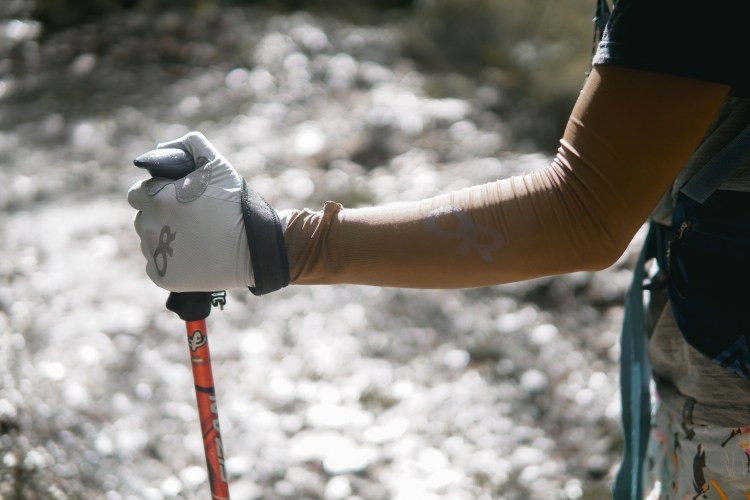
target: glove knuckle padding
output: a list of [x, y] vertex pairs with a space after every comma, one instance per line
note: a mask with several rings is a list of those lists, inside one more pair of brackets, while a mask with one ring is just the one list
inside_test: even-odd
[[177, 200], [183, 203], [187, 203], [196, 200], [204, 193], [212, 178], [212, 170], [215, 162], [210, 162], [176, 182], [176, 192]]
[[143, 186], [143, 190], [147, 197], [153, 197], [163, 190], [167, 186], [174, 183], [174, 181], [168, 179], [162, 178], [155, 178], [144, 182]]

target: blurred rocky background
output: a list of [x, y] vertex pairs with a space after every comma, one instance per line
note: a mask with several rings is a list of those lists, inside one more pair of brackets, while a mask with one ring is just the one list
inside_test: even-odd
[[[163, 307], [167, 294], [148, 281], [124, 192], [144, 174], [132, 166], [132, 157], [193, 129], [201, 130], [275, 208], [317, 207], [330, 198], [351, 207], [416, 199], [546, 166], [590, 64], [594, 1], [428, 0], [337, 1], [3, 0], [0, 4], [0, 499], [206, 499], [208, 489], [183, 324]], [[232, 291], [227, 307], [210, 315], [211, 346], [233, 499], [593, 499], [606, 497], [621, 446], [617, 377], [619, 323], [633, 255], [629, 250], [611, 269], [473, 290], [423, 291], [350, 286], [289, 288], [261, 299]]]

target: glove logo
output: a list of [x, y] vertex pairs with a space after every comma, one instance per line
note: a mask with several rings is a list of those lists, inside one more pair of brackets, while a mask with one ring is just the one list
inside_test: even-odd
[[190, 349], [194, 352], [207, 343], [207, 337], [203, 335], [200, 330], [195, 330], [189, 338], [189, 345]]
[[173, 250], [170, 244], [176, 237], [176, 232], [172, 232], [169, 226], [165, 225], [161, 230], [159, 238], [159, 244], [154, 252], [153, 257], [157, 272], [160, 277], [164, 277], [166, 275], [168, 262], [167, 257], [173, 255]]

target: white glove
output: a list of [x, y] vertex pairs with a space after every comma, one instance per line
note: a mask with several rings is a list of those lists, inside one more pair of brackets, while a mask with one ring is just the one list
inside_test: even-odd
[[[282, 230], [278, 216], [258, 194], [248, 188], [244, 180], [203, 135], [197, 132], [192, 132], [174, 141], [161, 144], [157, 148], [179, 148], [191, 155], [196, 165], [194, 172], [178, 180], [156, 178], [139, 181], [131, 187], [128, 193], [128, 203], [138, 211], [134, 221], [136, 231], [141, 240], [141, 251], [147, 260], [146, 273], [159, 286], [172, 292], [211, 291], [248, 287], [258, 295], [272, 291], [288, 284], [288, 268]], [[251, 246], [258, 255], [251, 256]]]

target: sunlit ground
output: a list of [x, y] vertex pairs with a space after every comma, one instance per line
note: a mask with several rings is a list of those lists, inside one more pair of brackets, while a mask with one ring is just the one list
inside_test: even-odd
[[[546, 166], [549, 159], [523, 121], [514, 76], [501, 68], [485, 69], [478, 76], [426, 69], [413, 59], [393, 26], [355, 25], [314, 14], [272, 15], [262, 10], [236, 8], [197, 18], [175, 13], [146, 16], [134, 11], [40, 39], [40, 25], [8, 20], [0, 26], [5, 47], [0, 74], [0, 378], [0, 498], [82, 498], [131, 499], [206, 498], [208, 487], [183, 324], [163, 307], [167, 295], [147, 279], [124, 192], [144, 174], [130, 164], [134, 156], [192, 129], [200, 129], [275, 208], [318, 207], [328, 198], [352, 206], [416, 199]], [[476, 290], [418, 291], [349, 286], [292, 287], [259, 299], [243, 291], [231, 292], [228, 306], [208, 319], [231, 493], [238, 499], [551, 499], [602, 498], [621, 446], [616, 381], [620, 305], [629, 276], [629, 254], [607, 271]]]

